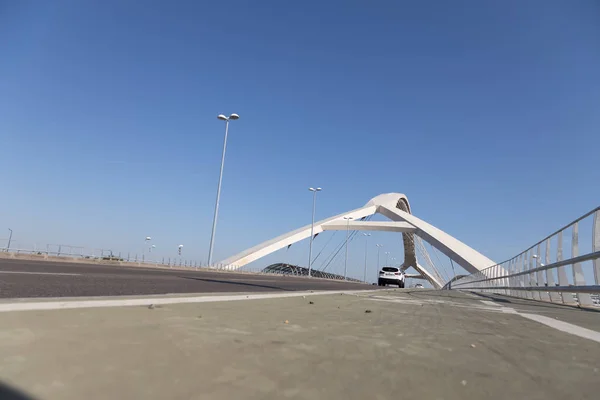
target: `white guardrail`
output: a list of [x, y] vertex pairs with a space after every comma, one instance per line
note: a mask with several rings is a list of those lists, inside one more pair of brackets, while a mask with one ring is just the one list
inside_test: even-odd
[[514, 257], [503, 262], [457, 280], [447, 286], [452, 289], [501, 294], [515, 297], [582, 306], [599, 306], [600, 282], [600, 207], [597, 207]]

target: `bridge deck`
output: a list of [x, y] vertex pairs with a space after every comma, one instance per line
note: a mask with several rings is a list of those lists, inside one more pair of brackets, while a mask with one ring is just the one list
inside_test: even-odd
[[[600, 313], [526, 301], [484, 297], [457, 292], [410, 289], [372, 292], [355, 295], [326, 294], [316, 296], [154, 306], [7, 312], [0, 312], [0, 380], [11, 386], [23, 389], [39, 399], [104, 399], [108, 398], [205, 399], [397, 399], [521, 399], [597, 399], [600, 375], [600, 344], [577, 335], [600, 331]], [[568, 333], [525, 317], [520, 314], [548, 317], [544, 322], [559, 321], [575, 329]]]

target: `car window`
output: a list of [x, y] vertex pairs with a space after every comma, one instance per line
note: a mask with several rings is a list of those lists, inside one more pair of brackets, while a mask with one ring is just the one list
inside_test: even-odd
[[385, 272], [398, 272], [399, 270], [398, 268], [392, 267], [384, 267], [381, 269]]

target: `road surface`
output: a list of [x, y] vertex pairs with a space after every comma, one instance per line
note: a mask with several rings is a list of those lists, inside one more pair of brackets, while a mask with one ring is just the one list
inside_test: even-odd
[[[83, 300], [57, 299], [0, 300], [0, 385], [17, 388], [39, 400], [164, 399], [296, 399], [300, 400], [429, 399], [459, 400], [470, 399], [504, 400], [598, 399], [600, 382], [600, 313], [531, 301], [422, 289], [399, 289], [340, 295], [282, 291], [235, 296], [230, 294], [204, 295], [209, 302], [174, 304], [180, 296], [152, 296], [145, 305], [130, 306], [131, 299], [108, 298], [107, 302], [122, 301], [122, 306], [64, 309], [66, 304], [77, 308]], [[169, 302], [149, 306], [159, 298]], [[41, 310], [42, 304], [51, 304], [50, 309]], [[15, 311], [28, 306], [30, 311]]]
[[350, 290], [365, 289], [367, 285], [338, 281], [269, 275], [247, 274], [223, 272], [191, 271], [103, 265], [64, 263], [22, 260], [0, 259], [0, 298], [56, 297], [107, 296], [140, 295], [181, 293], [246, 292], [260, 292], [314, 290]]

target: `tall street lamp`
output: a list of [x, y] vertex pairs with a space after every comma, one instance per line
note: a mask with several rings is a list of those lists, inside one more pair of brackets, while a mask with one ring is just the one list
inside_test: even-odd
[[218, 115], [217, 119], [225, 121], [225, 132], [222, 156], [218, 186], [215, 207], [212, 229], [209, 251], [208, 260], [208, 265], [211, 266], [212, 264], [212, 259], [214, 243], [215, 234], [216, 230], [221, 189], [223, 172], [226, 150], [228, 134], [228, 126], [230, 120], [235, 120], [239, 119], [239, 115], [234, 113], [227, 117], [222, 114]]
[[344, 274], [344, 280], [347, 280], [347, 266], [348, 252], [348, 248], [349, 228], [349, 224], [353, 217], [343, 217], [343, 219], [347, 220], [347, 231], [346, 238], [345, 255]]
[[390, 252], [388, 251], [389, 252], [385, 252], [386, 258], [386, 266], [390, 265], [389, 264], [389, 258]]
[[363, 236], [365, 236], [365, 257], [364, 272], [364, 276], [363, 280], [366, 284], [367, 281], [366, 279], [367, 269], [367, 262], [368, 244], [368, 239], [371, 234], [369, 233], [363, 233]]
[[9, 237], [6, 251], [8, 252], [10, 248], [11, 242], [13, 232], [14, 231], [10, 228], [7, 229], [11, 232], [10, 233]]
[[380, 251], [383, 246], [382, 244], [376, 244], [378, 252], [377, 253], [377, 269], [379, 272], [380, 266]]
[[323, 189], [319, 187], [315, 188], [309, 187], [309, 191], [313, 192], [313, 201], [312, 214], [311, 231], [311, 235], [309, 249], [308, 272], [308, 277], [311, 277], [312, 255], [312, 249], [314, 237], [314, 224], [315, 216], [316, 202], [316, 198], [317, 192], [321, 191]]

